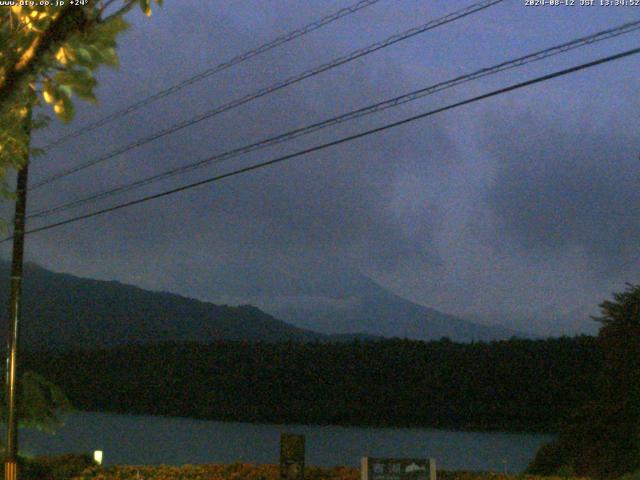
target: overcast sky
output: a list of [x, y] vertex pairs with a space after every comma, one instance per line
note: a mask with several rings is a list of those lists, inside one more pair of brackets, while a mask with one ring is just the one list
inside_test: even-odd
[[[591, 331], [597, 326], [587, 315], [598, 312], [596, 305], [629, 282], [639, 282], [640, 134], [639, 55], [504, 95], [261, 170], [29, 237], [26, 257], [48, 268], [94, 278], [109, 279], [213, 301], [249, 301], [259, 296], [277, 298], [316, 294], [308, 280], [340, 270], [363, 273], [403, 297], [448, 313], [540, 333], [558, 334]], [[159, 140], [32, 193], [28, 205], [32, 211], [189, 162], [422, 87], [639, 18], [640, 7], [525, 6], [524, 0], [508, 0], [491, 8], [417, 36]], [[119, 39], [120, 69], [100, 71], [99, 106], [78, 103], [78, 118], [67, 128], [56, 124], [33, 137], [38, 145], [345, 6], [348, 0], [233, 0], [169, 0], [148, 19], [139, 12], [131, 14], [132, 28]], [[382, 0], [375, 5], [206, 80], [51, 151], [47, 157], [32, 161], [32, 182], [314, 66], [473, 3], [455, 0]], [[243, 166], [403, 118], [520, 81], [640, 45], [640, 33], [636, 32], [443, 92], [367, 118], [137, 190], [105, 202], [30, 223], [36, 226]]]

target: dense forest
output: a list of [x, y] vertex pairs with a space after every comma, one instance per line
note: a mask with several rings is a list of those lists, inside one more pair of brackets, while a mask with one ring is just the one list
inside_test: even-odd
[[259, 422], [360, 425], [417, 426], [459, 429], [482, 429], [516, 431], [557, 431], [561, 421], [593, 392], [594, 382], [604, 359], [594, 337], [582, 336], [544, 340], [512, 340], [487, 343], [457, 344], [446, 339], [430, 342], [391, 340], [337, 344], [315, 343], [279, 343], [219, 342], [210, 344], [180, 343], [115, 347], [110, 349], [25, 353], [25, 368], [39, 372], [61, 387], [78, 409], [127, 413], [181, 416], [208, 419]]

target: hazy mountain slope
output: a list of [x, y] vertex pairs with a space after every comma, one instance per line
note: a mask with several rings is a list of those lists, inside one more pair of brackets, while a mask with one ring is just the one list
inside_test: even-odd
[[490, 340], [506, 339], [515, 336], [526, 337], [528, 335], [500, 326], [484, 325], [472, 322], [419, 305], [393, 294], [365, 277], [355, 279], [351, 276], [339, 293], [340, 297], [333, 302], [314, 302], [297, 305], [291, 302], [280, 307], [274, 306], [266, 309], [279, 318], [305, 328], [310, 328], [325, 333], [346, 333], [353, 330], [356, 325], [358, 332], [388, 337], [403, 337], [424, 340], [440, 339], [443, 335], [455, 341]]

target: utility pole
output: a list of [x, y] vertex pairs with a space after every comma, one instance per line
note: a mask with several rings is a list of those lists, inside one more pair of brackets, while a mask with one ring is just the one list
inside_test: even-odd
[[18, 170], [15, 205], [11, 277], [11, 292], [9, 310], [9, 331], [7, 347], [6, 380], [7, 426], [6, 439], [5, 480], [17, 480], [18, 429], [17, 400], [18, 379], [17, 372], [17, 362], [19, 333], [18, 329], [21, 312], [21, 300], [26, 202], [28, 177], [29, 149], [31, 129], [31, 100], [24, 121], [26, 145], [22, 167]]

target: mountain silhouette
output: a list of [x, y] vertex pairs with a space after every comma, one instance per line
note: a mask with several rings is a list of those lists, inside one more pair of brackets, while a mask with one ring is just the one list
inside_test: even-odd
[[[415, 304], [386, 290], [367, 278], [356, 274], [349, 275], [348, 282], [335, 282], [331, 286], [315, 284], [323, 298], [332, 298], [339, 291], [346, 295], [333, 301], [271, 309], [269, 313], [253, 305], [228, 306], [206, 302], [171, 293], [150, 291], [113, 281], [93, 280], [50, 271], [28, 262], [25, 267], [20, 335], [22, 347], [29, 349], [79, 348], [101, 348], [119, 345], [167, 342], [195, 342], [208, 343], [220, 340], [258, 341], [339, 342], [387, 337], [399, 337], [426, 340], [448, 337], [455, 341], [492, 340], [509, 338], [519, 333], [503, 328], [477, 324]], [[9, 293], [9, 262], [0, 262], [0, 301], [7, 306]], [[7, 313], [0, 320], [3, 332], [7, 329]]]

